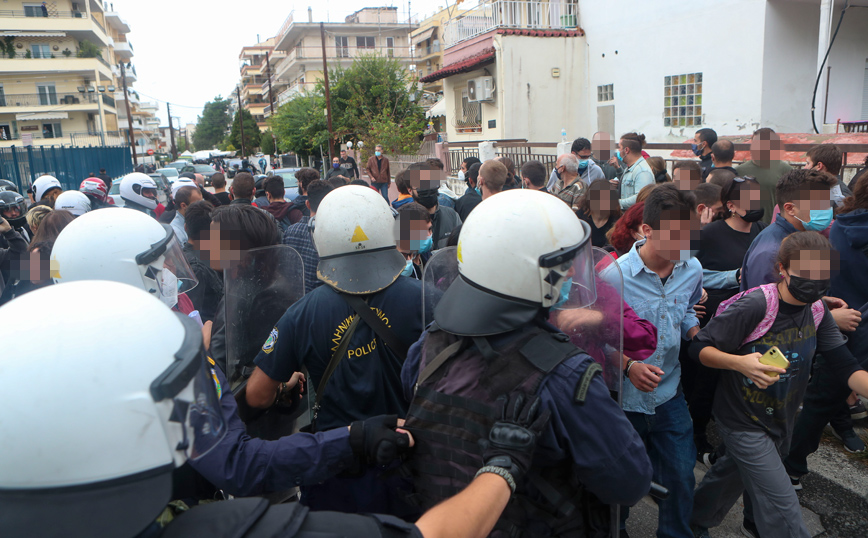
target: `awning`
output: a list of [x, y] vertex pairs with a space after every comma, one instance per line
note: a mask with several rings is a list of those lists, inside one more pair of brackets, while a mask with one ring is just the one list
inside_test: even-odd
[[421, 83], [430, 83], [450, 76], [456, 74], [472, 71], [495, 60], [495, 52], [494, 48], [489, 48], [478, 54], [457, 62], [451, 64], [420, 79]]
[[412, 41], [413, 47], [424, 41], [432, 37], [437, 28], [435, 25], [429, 28], [416, 35], [412, 36]]
[[66, 37], [67, 34], [64, 32], [26, 32], [8, 31], [0, 32], [0, 36], [17, 37]]
[[446, 115], [446, 101], [443, 97], [426, 112], [426, 118], [432, 118]]
[[31, 114], [27, 113], [16, 114], [16, 121], [33, 121], [56, 120], [68, 119], [68, 112], [48, 112], [46, 113], [35, 113]]

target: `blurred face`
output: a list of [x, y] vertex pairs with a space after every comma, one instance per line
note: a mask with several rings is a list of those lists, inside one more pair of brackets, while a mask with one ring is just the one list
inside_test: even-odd
[[701, 181], [701, 176], [700, 171], [681, 168], [674, 170], [673, 181], [679, 190], [692, 191], [698, 187]]
[[230, 270], [241, 260], [242, 256], [241, 242], [238, 236], [238, 232], [234, 233], [230, 230], [225, 230], [221, 231], [219, 223], [211, 222], [210, 230], [202, 232], [199, 246], [200, 250], [199, 252], [204, 261], [209, 264], [211, 268], [217, 271]]
[[833, 262], [830, 258], [831, 251], [817, 251], [809, 250], [800, 252], [798, 258], [791, 260], [789, 269], [783, 269], [782, 272], [791, 276], [795, 276], [811, 280], [824, 280], [831, 279], [833, 270]]
[[398, 250], [404, 255], [406, 259], [412, 259], [419, 252], [422, 242], [432, 235], [432, 223], [420, 218], [413, 218], [409, 219], [400, 219], [400, 229], [399, 238], [397, 246]]
[[751, 159], [756, 162], [761, 166], [768, 167], [771, 161], [782, 160], [783, 158], [782, 144], [780, 139], [776, 134], [772, 134], [769, 139], [763, 139], [758, 136], [753, 137], [751, 144]]
[[618, 203], [617, 193], [612, 189], [599, 190], [595, 189], [589, 191], [591, 209], [600, 213], [609, 212], [615, 209]]
[[808, 189], [806, 187], [799, 197], [798, 201], [784, 203], [784, 213], [805, 222], [809, 222], [811, 219], [810, 210], [825, 210], [830, 208], [831, 194], [830, 190], [825, 188], [817, 189]]
[[759, 186], [751, 183], [745, 186], [740, 187], [737, 200], [731, 200], [727, 202], [727, 209], [743, 217], [747, 211], [759, 210], [761, 207], [761, 192]]
[[599, 159], [606, 161], [611, 158], [614, 150], [614, 141], [609, 133], [595, 133], [592, 139], [592, 153], [598, 156]]
[[686, 261], [691, 257], [691, 252], [698, 249], [699, 234], [700, 226], [699, 218], [694, 212], [689, 215], [673, 214], [663, 215], [660, 222], [659, 229], [654, 229], [646, 224], [642, 224], [642, 231], [651, 246], [658, 256], [671, 262]]

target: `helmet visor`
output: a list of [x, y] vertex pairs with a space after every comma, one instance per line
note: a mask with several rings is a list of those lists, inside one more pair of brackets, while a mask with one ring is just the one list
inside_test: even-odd
[[584, 308], [596, 302], [596, 292], [592, 244], [588, 239], [580, 244], [560, 252], [547, 255], [541, 257], [540, 263], [543, 274], [543, 293], [544, 301], [543, 306], [550, 306], [554, 309], [575, 309]]
[[177, 293], [184, 293], [193, 289], [198, 285], [198, 281], [191, 267], [184, 256], [182, 248], [176, 237], [172, 237], [167, 247], [163, 262], [163, 270], [164, 276], [159, 284], [162, 292], [162, 286], [174, 284], [177, 288]]
[[16, 197], [8, 202], [0, 199], [0, 216], [7, 220], [11, 221], [14, 219], [20, 219], [25, 217], [27, 209], [25, 199], [19, 195], [16, 195]]

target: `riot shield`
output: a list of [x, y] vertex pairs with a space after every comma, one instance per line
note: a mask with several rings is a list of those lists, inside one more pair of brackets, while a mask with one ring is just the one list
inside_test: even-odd
[[226, 347], [227, 361], [225, 373], [233, 391], [252, 373], [254, 359], [259, 351], [274, 337], [272, 333], [275, 325], [289, 307], [304, 295], [304, 271], [301, 256], [291, 247], [284, 245], [269, 246], [242, 252], [241, 259], [224, 270], [224, 294], [226, 329]]
[[451, 284], [458, 276], [457, 247], [447, 247], [436, 251], [429, 259], [425, 266], [422, 281], [422, 290], [423, 298], [422, 302], [424, 323], [426, 327], [433, 321], [434, 309], [442, 295]]

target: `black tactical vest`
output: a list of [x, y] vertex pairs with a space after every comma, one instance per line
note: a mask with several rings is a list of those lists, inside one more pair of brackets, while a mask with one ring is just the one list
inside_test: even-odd
[[[495, 420], [496, 402], [500, 396], [519, 391], [531, 395], [536, 394], [544, 377], [564, 360], [580, 351], [565, 337], [540, 327], [527, 326], [507, 346], [493, 349], [481, 340], [466, 338], [450, 359], [417, 386], [415, 396], [408, 413], [406, 425], [416, 439], [415, 453], [407, 464], [414, 480], [415, 491], [412, 500], [424, 510], [458, 493], [472, 481], [483, 462], [479, 441], [486, 438]], [[526, 488], [517, 490], [490, 536], [496, 537], [541, 536], [604, 537], [609, 535], [609, 509], [585, 490], [575, 477], [571, 461], [548, 462], [537, 459], [528, 477]], [[420, 372], [446, 348], [462, 338], [435, 328], [430, 329], [423, 346], [419, 368]]]

